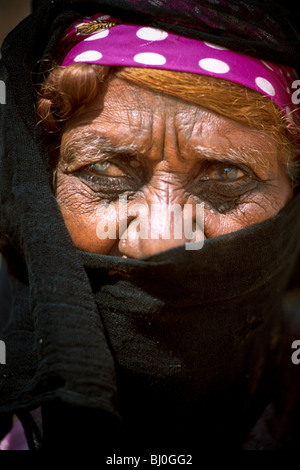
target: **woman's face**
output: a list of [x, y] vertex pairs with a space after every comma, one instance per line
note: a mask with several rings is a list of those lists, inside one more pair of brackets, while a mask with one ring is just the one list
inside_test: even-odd
[[[121, 80], [115, 77], [109, 84], [105, 95], [86, 108], [84, 112], [68, 123], [63, 132], [56, 181], [57, 199], [67, 227], [75, 246], [83, 251], [136, 258], [148, 256], [204, 237], [209, 238], [236, 231], [274, 216], [292, 198], [292, 189], [276, 144], [271, 137], [200, 107], [175, 98], [150, 91]], [[192, 231], [188, 233], [184, 230], [185, 214], [190, 214]], [[203, 224], [197, 219], [196, 209], [204, 203]], [[181, 217], [183, 222], [182, 229], [175, 231]], [[175, 218], [173, 208], [180, 210]], [[192, 208], [192, 212], [184, 212], [187, 207]], [[163, 209], [161, 213], [155, 212], [159, 207]]]

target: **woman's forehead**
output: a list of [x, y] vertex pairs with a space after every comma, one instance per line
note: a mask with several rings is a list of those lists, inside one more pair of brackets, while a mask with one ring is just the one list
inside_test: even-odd
[[81, 148], [89, 149], [89, 153], [96, 156], [98, 152], [117, 155], [124, 154], [128, 155], [143, 156], [152, 160], [159, 159], [168, 146], [186, 161], [202, 159], [211, 160], [225, 160], [260, 167], [268, 170], [277, 164], [277, 148], [274, 141], [270, 135], [240, 124], [234, 121], [203, 108], [172, 97], [150, 91], [124, 81], [117, 79], [110, 83], [103, 103], [97, 107], [95, 102], [90, 105], [90, 109], [76, 117], [75, 121], [67, 126], [62, 137], [61, 152], [69, 162], [74, 158], [85, 158]]

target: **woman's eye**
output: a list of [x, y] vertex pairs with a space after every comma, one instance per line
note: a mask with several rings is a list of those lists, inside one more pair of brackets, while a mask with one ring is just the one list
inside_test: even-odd
[[246, 176], [246, 173], [242, 170], [238, 168], [227, 166], [229, 167], [224, 167], [211, 169], [211, 170], [207, 172], [204, 179], [209, 180], [214, 180], [222, 182], [231, 182], [237, 180]]
[[125, 173], [113, 163], [106, 161], [101, 161], [103, 162], [98, 162], [94, 164], [89, 165], [89, 170], [93, 173], [97, 175], [102, 175], [114, 177], [125, 176]]

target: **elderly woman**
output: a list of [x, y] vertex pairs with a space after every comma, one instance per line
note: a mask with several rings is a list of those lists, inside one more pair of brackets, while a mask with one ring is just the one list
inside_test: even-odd
[[52, 2], [33, 14], [10, 35], [3, 47], [2, 74], [7, 86], [7, 103], [3, 111], [1, 171], [1, 244], [10, 283], [10, 301], [2, 320], [7, 362], [1, 369], [1, 410], [5, 419], [2, 434], [10, 428], [11, 415], [16, 413], [24, 427], [29, 447], [49, 450], [79, 445], [84, 449], [97, 447], [107, 463], [124, 463], [122, 455], [163, 454], [183, 454], [192, 460], [200, 449], [283, 449], [299, 447], [299, 373], [291, 358], [291, 344], [299, 331], [284, 313], [283, 303], [287, 290], [296, 285], [300, 225], [298, 215], [299, 120], [296, 97], [298, 53], [290, 47], [300, 39], [276, 3], [273, 16], [251, 2], [171, 2], [131, 1], [71, 5], [66, 2]]

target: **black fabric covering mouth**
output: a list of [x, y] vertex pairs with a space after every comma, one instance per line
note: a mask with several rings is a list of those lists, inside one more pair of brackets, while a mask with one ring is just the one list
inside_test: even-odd
[[[202, 250], [188, 251], [181, 247], [147, 258], [136, 260], [78, 252], [87, 273], [114, 359], [118, 387], [117, 408], [121, 419], [119, 429], [113, 433], [107, 424], [109, 442], [105, 441], [105, 451], [132, 452], [194, 452], [198, 449], [218, 449], [238, 450], [269, 401], [281, 398], [280, 381], [282, 373], [282, 344], [285, 333], [282, 299], [295, 265], [295, 254], [300, 252], [300, 221], [298, 216], [300, 195], [297, 195], [288, 206], [272, 219], [237, 232], [206, 241]], [[53, 438], [56, 421], [61, 412], [61, 405], [49, 403], [45, 408], [47, 447], [57, 445], [57, 436]], [[99, 430], [87, 431], [88, 441], [85, 445], [93, 447], [96, 443]]]
[[51, 189], [52, 177], [43, 135], [37, 124], [35, 115], [36, 87], [41, 80], [45, 65], [40, 66], [41, 59], [55, 56], [54, 49], [58, 38], [69, 23], [79, 16], [101, 11], [135, 22], [161, 27], [196, 38], [206, 39], [262, 58], [298, 67], [300, 48], [296, 18], [298, 14], [275, 2], [224, 2], [215, 6], [210, 2], [167, 2], [108, 0], [100, 2], [53, 1], [22, 22], [7, 38], [3, 46], [0, 79], [6, 83], [6, 104], [1, 107], [0, 204], [0, 231], [1, 249], [7, 261], [12, 295], [11, 311], [0, 336], [7, 344], [7, 364], [0, 369], [0, 412], [9, 413], [32, 409], [45, 404], [47, 439], [52, 440], [60, 410], [52, 414], [52, 403], [58, 402], [86, 411], [85, 417], [97, 410], [112, 432], [120, 435], [139, 440], [143, 429], [148, 437], [156, 435], [158, 440], [168, 433], [171, 441], [197, 419], [205, 435], [205, 423], [212, 428], [207, 433], [210, 437], [215, 423], [222, 421], [219, 437], [240, 440], [252, 424], [270, 396], [279, 358], [280, 343], [276, 343], [282, 327], [281, 299], [299, 254], [299, 195], [275, 218], [239, 232], [207, 241], [198, 253], [179, 248], [142, 261], [126, 260], [78, 252], [73, 246]]
[[182, 247], [141, 260], [129, 260], [81, 252], [81, 256], [89, 278], [114, 357], [118, 379], [119, 409], [123, 422], [126, 447], [131, 442], [139, 442], [141, 447], [147, 443], [157, 446], [174, 442], [180, 437], [180, 442], [210, 444], [215, 441], [231, 445], [242, 440], [246, 436], [273, 392], [278, 377], [283, 326], [282, 298], [294, 266], [294, 255], [300, 247], [298, 212], [299, 194], [291, 204], [275, 217], [255, 226], [227, 235], [206, 241], [202, 249], [189, 252]]

